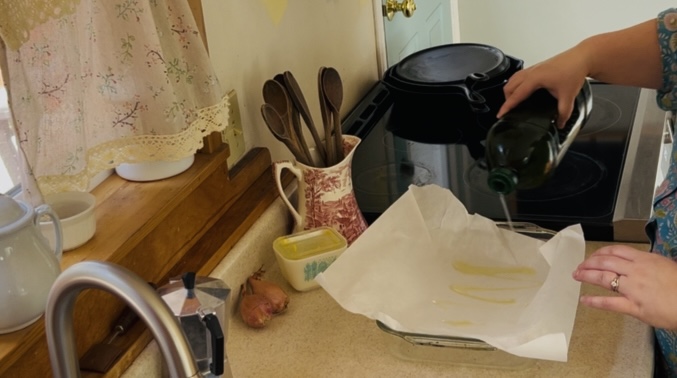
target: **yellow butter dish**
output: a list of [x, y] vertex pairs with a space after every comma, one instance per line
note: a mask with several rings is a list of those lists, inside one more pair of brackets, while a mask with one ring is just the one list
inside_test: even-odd
[[329, 267], [347, 247], [347, 240], [332, 227], [321, 227], [279, 237], [273, 242], [273, 247], [277, 261], [283, 275], [293, 288], [299, 291], [306, 291], [320, 286], [315, 281], [315, 277]]

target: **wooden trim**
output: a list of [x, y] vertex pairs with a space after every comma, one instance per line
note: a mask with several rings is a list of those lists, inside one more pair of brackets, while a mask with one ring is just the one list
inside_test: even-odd
[[203, 147], [197, 151], [201, 154], [210, 154], [214, 153], [218, 149], [222, 148], [225, 143], [223, 140], [222, 134], [219, 132], [214, 132], [209, 135], [203, 138]]
[[388, 69], [385, 35], [385, 24], [383, 13], [383, 0], [372, 0], [372, 4], [374, 17], [374, 30], [376, 42], [377, 65], [378, 69], [379, 78], [382, 79], [386, 70]]
[[[201, 0], [188, 0], [189, 6], [191, 10], [204, 45], [209, 53], [209, 48], [206, 36], [206, 32], [202, 4]], [[209, 154], [213, 153], [222, 147], [224, 143], [222, 135], [218, 132], [215, 132], [203, 138], [203, 147], [197, 152]]]
[[205, 47], [209, 52], [209, 49], [206, 37], [206, 30], [205, 26], [204, 19], [202, 4], [202, 0], [188, 0], [189, 6], [192, 12]]

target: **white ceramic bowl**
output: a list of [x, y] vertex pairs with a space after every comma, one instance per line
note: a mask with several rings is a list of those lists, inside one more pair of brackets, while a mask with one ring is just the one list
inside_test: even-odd
[[138, 163], [124, 163], [117, 166], [115, 170], [118, 175], [126, 180], [143, 182], [160, 180], [177, 175], [185, 171], [191, 167], [195, 159], [194, 155], [175, 161], [162, 161]]
[[294, 289], [301, 291], [305, 291], [319, 287], [315, 280], [316, 276], [328, 268], [347, 248], [347, 240], [334, 229], [329, 227], [321, 227], [315, 229], [299, 232], [291, 235], [279, 237], [273, 242], [273, 249], [282, 274]]
[[[85, 192], [64, 192], [45, 196], [45, 202], [49, 205], [59, 218], [63, 232], [63, 250], [66, 251], [74, 249], [82, 245], [92, 238], [96, 230], [96, 220], [94, 211], [96, 200], [92, 194]], [[53, 225], [51, 221], [41, 221], [40, 225], [42, 233], [48, 240], [52, 249], [55, 244], [55, 234]]]

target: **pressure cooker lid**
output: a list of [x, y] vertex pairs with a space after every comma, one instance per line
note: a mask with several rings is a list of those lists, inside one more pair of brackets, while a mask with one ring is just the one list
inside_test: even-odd
[[410, 55], [397, 63], [392, 74], [399, 79], [413, 83], [430, 84], [448, 84], [461, 83], [471, 74], [478, 73], [487, 75], [491, 78], [501, 75], [510, 67], [510, 61], [501, 50], [491, 46], [480, 44], [459, 43], [443, 45], [425, 49]]

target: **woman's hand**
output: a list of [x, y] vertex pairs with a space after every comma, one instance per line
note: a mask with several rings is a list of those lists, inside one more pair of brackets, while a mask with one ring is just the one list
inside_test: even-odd
[[570, 117], [572, 112], [575, 98], [581, 89], [588, 74], [586, 59], [582, 49], [573, 48], [547, 60], [513, 74], [504, 87], [505, 102], [499, 110], [497, 116], [499, 118], [512, 109], [538, 89], [545, 88], [558, 100], [558, 126], [562, 128]]
[[617, 277], [617, 294], [611, 294], [607, 296], [582, 296], [580, 300], [583, 304], [595, 308], [623, 313], [634, 317], [654, 327], [677, 330], [677, 262], [660, 255], [638, 250], [624, 245], [614, 245], [599, 249], [578, 266], [577, 270], [573, 272], [573, 278], [579, 282], [594, 284], [612, 291], [612, 282]]

